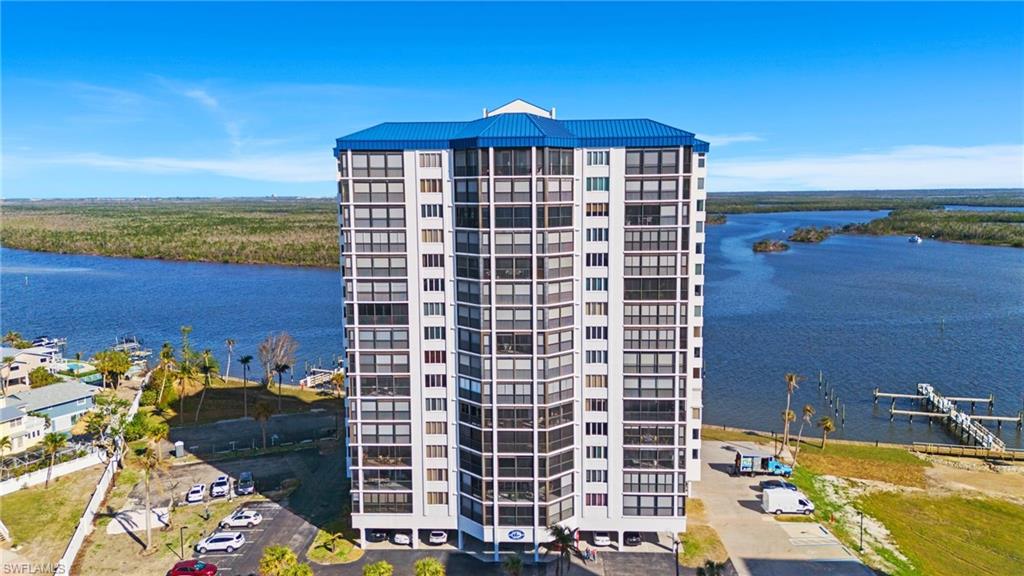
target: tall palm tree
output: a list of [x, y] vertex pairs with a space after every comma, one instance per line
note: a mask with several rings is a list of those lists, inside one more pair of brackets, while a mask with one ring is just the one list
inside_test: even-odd
[[227, 381], [229, 377], [231, 363], [233, 350], [235, 346], [235, 339], [228, 338], [225, 343], [227, 350], [227, 362], [224, 375], [224, 380]]
[[158, 423], [148, 426], [146, 434], [156, 452], [158, 459], [162, 459], [162, 450], [161, 443], [169, 438], [169, 428], [167, 424], [163, 422]]
[[340, 399], [339, 414], [338, 439], [343, 438], [346, 433], [346, 414], [344, 401], [347, 396], [347, 392], [345, 388], [345, 381], [346, 375], [343, 370], [333, 374], [330, 381], [334, 389], [336, 398]]
[[182, 343], [181, 347], [182, 355], [184, 359], [190, 358], [191, 354], [191, 349], [190, 345], [189, 336], [193, 329], [190, 325], [183, 325], [180, 329], [182, 339]]
[[508, 576], [521, 576], [523, 568], [523, 562], [519, 555], [515, 554], [506, 558], [501, 567]]
[[13, 448], [12, 440], [11, 440], [10, 436], [2, 436], [0, 439], [0, 465], [2, 465], [4, 453], [9, 450]]
[[211, 388], [211, 376], [219, 371], [210, 349], [205, 349], [202, 355], [202, 362], [199, 367], [199, 371], [203, 376], [203, 386], [197, 406], [195, 417], [197, 423], [207, 389]]
[[802, 414], [801, 424], [799, 429], [796, 450], [794, 454], [794, 465], [795, 463], [802, 445], [802, 434], [805, 424], [810, 424], [815, 413], [813, 406], [806, 403], [802, 410]]
[[835, 430], [835, 425], [833, 421], [829, 416], [825, 416], [819, 420], [818, 425], [822, 430], [823, 435], [821, 448], [824, 450], [826, 445], [827, 435]]
[[48, 456], [50, 460], [46, 479], [44, 487], [48, 487], [52, 474], [52, 470], [55, 464], [55, 460], [57, 453], [67, 445], [67, 437], [63, 434], [55, 432], [50, 432], [44, 436], [43, 443], [44, 453]]
[[271, 417], [274, 413], [274, 409], [270, 403], [261, 400], [254, 408], [254, 418], [261, 426], [263, 450], [267, 448], [266, 437], [267, 425]]
[[548, 530], [553, 539], [553, 543], [557, 545], [559, 550], [559, 558], [556, 563], [556, 574], [560, 576], [563, 572], [562, 565], [565, 564], [565, 574], [571, 569], [572, 556], [582, 556], [577, 545], [576, 537], [577, 529], [572, 529], [556, 524], [548, 526]]
[[19, 342], [24, 341], [20, 333], [12, 330], [7, 333], [3, 336], [3, 343], [7, 343], [13, 345], [11, 346], [16, 346]]
[[274, 365], [274, 371], [277, 375], [278, 383], [278, 412], [281, 412], [282, 408], [282, 384], [283, 374], [292, 368], [288, 363], [278, 363]]
[[158, 369], [162, 370], [163, 380], [158, 394], [157, 403], [159, 407], [164, 393], [170, 373], [175, 361], [174, 348], [169, 342], [165, 342], [162, 347], [159, 355], [159, 359]]
[[[785, 377], [787, 393], [786, 411], [784, 414], [789, 413], [791, 409], [791, 401], [792, 395], [799, 386], [799, 382], [803, 380], [803, 377], [795, 373], [786, 373]], [[783, 441], [782, 446], [788, 446], [789, 434], [789, 427], [790, 421], [784, 421]], [[779, 453], [781, 453], [781, 447], [780, 445]]]
[[179, 425], [183, 425], [184, 411], [184, 401], [186, 389], [190, 382], [194, 374], [194, 370], [190, 362], [183, 361], [178, 368], [177, 378], [179, 386]]
[[4, 356], [0, 365], [0, 371], [4, 371], [4, 375], [2, 377], [2, 381], [0, 381], [0, 389], [6, 397], [7, 391], [7, 376], [9, 373], [9, 368], [15, 359], [15, 357], [11, 356]]
[[154, 451], [153, 447], [149, 445], [146, 449], [140, 460], [140, 466], [144, 472], [145, 476], [146, 511], [145, 522], [146, 538], [145, 547], [148, 551], [152, 546], [152, 541], [151, 532], [152, 528], [151, 483], [152, 477], [161, 469], [165, 466], [160, 456], [158, 451]]
[[243, 417], [247, 417], [247, 375], [250, 363], [253, 361], [253, 356], [249, 355], [245, 355], [239, 358], [239, 362], [242, 366], [243, 372]]
[[796, 420], [796, 413], [792, 410], [788, 409], [780, 413], [784, 423], [784, 426], [788, 428], [789, 425]]

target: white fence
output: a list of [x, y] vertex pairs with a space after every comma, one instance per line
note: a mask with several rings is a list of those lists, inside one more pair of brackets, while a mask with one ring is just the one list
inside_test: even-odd
[[[3, 481], [0, 485], [0, 496], [9, 494], [25, 488], [45, 483], [49, 468], [42, 469]], [[85, 456], [58, 464], [53, 467], [52, 474], [53, 479], [97, 465], [102, 463], [100, 455], [95, 452]]]

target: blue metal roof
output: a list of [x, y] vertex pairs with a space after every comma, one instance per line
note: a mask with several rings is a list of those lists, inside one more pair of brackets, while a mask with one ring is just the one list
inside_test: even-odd
[[544, 146], [569, 148], [622, 147], [693, 146], [695, 151], [707, 152], [710, 144], [695, 138], [695, 134], [647, 119], [607, 120], [558, 120], [525, 113], [504, 113], [472, 121], [450, 122], [383, 123], [338, 139], [334, 151], [335, 156], [342, 150], [464, 149], [468, 148]]

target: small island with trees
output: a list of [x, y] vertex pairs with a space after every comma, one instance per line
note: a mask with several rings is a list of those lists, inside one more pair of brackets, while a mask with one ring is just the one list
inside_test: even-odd
[[830, 227], [823, 227], [819, 228], [814, 226], [799, 227], [789, 236], [788, 240], [793, 242], [810, 243], [820, 243], [836, 232], [836, 230]]
[[709, 225], [721, 225], [726, 223], [727, 219], [726, 214], [722, 213], [707, 213], [706, 224]]
[[789, 250], [789, 245], [782, 241], [766, 239], [754, 243], [753, 250], [756, 253], [764, 253], [783, 252]]

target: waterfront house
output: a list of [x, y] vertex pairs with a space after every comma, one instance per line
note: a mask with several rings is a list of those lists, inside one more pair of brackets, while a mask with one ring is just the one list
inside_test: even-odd
[[25, 403], [27, 412], [50, 418], [51, 426], [47, 431], [66, 433], [70, 431], [77, 420], [94, 407], [94, 396], [100, 390], [95, 386], [89, 385], [76, 380], [72, 380], [34, 389], [13, 393], [8, 397]]
[[60, 349], [56, 346], [43, 345], [24, 348], [15, 348], [6, 346], [0, 347], [0, 358], [5, 360], [0, 368], [0, 376], [3, 380], [5, 386], [29, 385], [29, 374], [38, 367], [43, 366], [51, 373], [55, 373], [62, 367], [63, 359]]
[[8, 436], [11, 440], [11, 449], [5, 450], [5, 454], [11, 454], [23, 451], [41, 442], [46, 431], [44, 418], [36, 417], [29, 414], [28, 404], [24, 401], [10, 396], [6, 397], [0, 396], [0, 438]]

